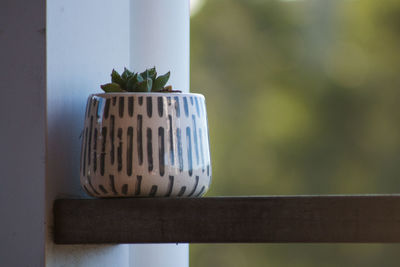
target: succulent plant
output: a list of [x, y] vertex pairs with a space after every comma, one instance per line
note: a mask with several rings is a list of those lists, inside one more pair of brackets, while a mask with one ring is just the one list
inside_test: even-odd
[[146, 69], [143, 73], [137, 73], [131, 72], [126, 67], [121, 75], [113, 69], [111, 75], [111, 82], [100, 86], [106, 92], [171, 92], [181, 92], [176, 90], [172, 90], [172, 86], [165, 86], [170, 76], [170, 71], [165, 74], [157, 77], [157, 73], [155, 67], [150, 69]]

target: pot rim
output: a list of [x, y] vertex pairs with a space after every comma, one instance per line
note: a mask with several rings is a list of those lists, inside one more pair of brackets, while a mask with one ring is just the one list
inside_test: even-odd
[[179, 96], [196, 96], [204, 98], [204, 95], [197, 93], [183, 93], [174, 92], [170, 93], [160, 92], [119, 92], [113, 93], [115, 92], [111, 93], [102, 93], [90, 94], [89, 97], [103, 97], [122, 96], [174, 96], [172, 97]]

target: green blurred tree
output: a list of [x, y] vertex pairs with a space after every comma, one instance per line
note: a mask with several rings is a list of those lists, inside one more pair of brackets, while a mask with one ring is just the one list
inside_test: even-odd
[[[399, 193], [400, 186], [400, 115], [398, 111], [400, 76], [400, 1], [348, 0], [302, 1], [244, 0], [215, 0], [206, 2], [202, 10], [191, 19], [191, 90], [206, 95], [209, 120], [213, 169], [213, 182], [209, 195], [327, 194], [362, 193]], [[226, 246], [196, 245], [191, 248], [191, 266], [395, 266], [398, 246], [380, 245], [234, 245]]]

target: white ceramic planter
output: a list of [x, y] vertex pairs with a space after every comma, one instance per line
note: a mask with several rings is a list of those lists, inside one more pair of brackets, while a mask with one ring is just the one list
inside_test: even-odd
[[86, 192], [95, 197], [200, 197], [208, 190], [211, 179], [211, 169], [206, 108], [204, 96], [197, 94], [175, 93], [106, 93], [91, 95], [88, 100], [86, 111], [81, 156], [81, 183]]

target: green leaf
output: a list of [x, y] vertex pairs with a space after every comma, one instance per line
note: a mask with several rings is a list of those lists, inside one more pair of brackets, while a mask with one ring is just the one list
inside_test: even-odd
[[146, 79], [149, 78], [149, 71], [147, 68], [144, 72], [140, 73], [140, 76], [144, 78], [142, 79]]
[[167, 72], [167, 73], [156, 78], [153, 85], [152, 90], [154, 92], [162, 90], [168, 81], [170, 76], [170, 72]]
[[137, 74], [137, 79], [138, 83], [139, 83], [144, 81], [144, 78], [140, 75], [142, 74]]
[[128, 68], [124, 68], [124, 72], [122, 73], [121, 77], [126, 83], [129, 79], [129, 78], [134, 74], [127, 69]]
[[151, 92], [152, 86], [152, 79], [148, 78], [146, 79], [140, 83], [139, 84], [137, 88], [136, 89], [137, 92]]
[[148, 69], [148, 74], [150, 78], [154, 81], [154, 79], [155, 79], [157, 75], [156, 68], [154, 67], [150, 69]]
[[120, 85], [122, 89], [126, 87], [126, 83], [121, 77], [119, 73], [113, 69], [111, 75], [111, 79], [112, 83], [116, 83]]
[[148, 78], [147, 81], [147, 91], [150, 92], [151, 92], [153, 82], [151, 78]]
[[107, 83], [109, 84], [105, 84], [100, 86], [103, 90], [104, 91], [108, 93], [109, 92], [125, 92], [120, 86], [119, 84], [115, 83]]
[[138, 85], [139, 81], [137, 79], [138, 74], [135, 74], [131, 76], [127, 82], [126, 89], [129, 92], [134, 92]]
[[157, 92], [165, 90], [165, 86], [170, 78], [170, 72], [167, 73], [158, 77], [157, 76], [156, 67], [147, 69], [141, 73], [137, 73], [131, 72], [126, 67], [121, 75], [114, 69], [112, 70], [111, 77], [112, 82], [101, 86], [102, 89], [106, 92]]

